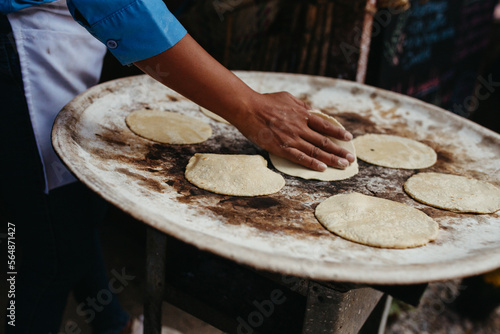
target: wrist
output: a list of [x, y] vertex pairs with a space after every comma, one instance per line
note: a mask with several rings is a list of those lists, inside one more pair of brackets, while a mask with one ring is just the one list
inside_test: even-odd
[[253, 119], [256, 117], [257, 111], [263, 109], [258, 107], [260, 104], [260, 100], [261, 94], [253, 90], [250, 87], [246, 86], [235, 89], [231, 95], [225, 103], [221, 103], [222, 107], [219, 114], [240, 130], [245, 128], [251, 124]]

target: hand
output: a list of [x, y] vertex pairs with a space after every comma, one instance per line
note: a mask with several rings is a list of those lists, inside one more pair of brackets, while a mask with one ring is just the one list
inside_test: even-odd
[[337, 168], [345, 168], [355, 160], [355, 155], [333, 143], [327, 136], [347, 141], [352, 139], [352, 135], [347, 131], [339, 127], [334, 126], [322, 118], [309, 112], [311, 108], [304, 102], [285, 92], [267, 94], [256, 94], [250, 103], [250, 109], [246, 112], [241, 112], [231, 121], [246, 137], [259, 146], [271, 153], [283, 157], [303, 166], [319, 171], [323, 171], [329, 166]]
[[253, 90], [209, 55], [187, 34], [183, 39], [171, 48], [158, 55], [135, 63], [143, 71], [189, 99], [223, 117], [234, 125], [248, 138], [267, 151], [314, 170], [323, 171], [329, 166], [340, 168], [346, 167], [356, 159], [352, 154], [334, 144], [327, 136], [343, 140], [352, 140], [352, 135], [343, 129], [336, 127], [319, 117], [308, 112], [309, 106], [288, 93], [259, 94]]

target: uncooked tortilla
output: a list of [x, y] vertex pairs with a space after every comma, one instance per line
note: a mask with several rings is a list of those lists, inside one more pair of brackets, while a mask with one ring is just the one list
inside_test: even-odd
[[157, 110], [142, 109], [134, 111], [126, 117], [126, 122], [128, 126], [133, 132], [142, 137], [158, 142], [172, 144], [194, 144], [204, 142], [211, 136], [212, 132], [211, 126], [199, 120], [179, 113]]
[[437, 238], [439, 227], [435, 221], [424, 213], [410, 206], [400, 203], [354, 192], [347, 194], [339, 194], [328, 198], [317, 206], [315, 212], [317, 218], [322, 225], [330, 231], [344, 238], [361, 244], [384, 248], [410, 248], [424, 245]]
[[[288, 175], [299, 177], [305, 179], [313, 179], [325, 181], [331, 181], [347, 179], [359, 173], [357, 159], [344, 169], [329, 167], [323, 172], [316, 171], [292, 162], [284, 158], [271, 154], [270, 155], [270, 159], [274, 167], [278, 170]], [[350, 152], [355, 156], [357, 155], [352, 141], [342, 141], [335, 138], [329, 137], [334, 143]], [[336, 126], [344, 128], [336, 119], [317, 110], [311, 110], [310, 112], [319, 116]]]
[[413, 198], [418, 201], [431, 206], [456, 212], [485, 213], [492, 213], [500, 209], [500, 189], [490, 183], [457, 175], [430, 172], [416, 174], [411, 177], [405, 182], [404, 187], [405, 191]]
[[372, 164], [390, 168], [411, 169], [420, 169], [429, 167], [435, 164], [437, 160], [437, 154], [432, 148], [418, 141], [403, 137], [393, 135], [377, 134], [367, 134], [358, 137], [353, 140], [356, 150], [358, 158], [364, 161]]
[[200, 106], [200, 111], [208, 117], [213, 119], [219, 122], [227, 124], [231, 124], [229, 122], [220, 116], [212, 112], [207, 109]]
[[220, 194], [236, 196], [257, 196], [275, 193], [282, 189], [285, 184], [284, 178], [280, 175], [267, 168], [267, 162], [261, 155], [235, 155], [213, 154], [197, 153], [190, 159], [186, 169], [185, 176], [187, 180], [196, 186], [203, 189]]

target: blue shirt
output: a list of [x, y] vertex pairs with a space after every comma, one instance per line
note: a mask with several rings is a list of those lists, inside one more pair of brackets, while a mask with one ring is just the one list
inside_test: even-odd
[[[107, 46], [108, 50], [123, 64], [128, 64], [154, 56], [170, 48], [183, 38], [187, 32], [165, 5], [162, 0], [67, 0], [68, 7], [74, 19], [89, 31], [95, 37]], [[5, 0], [0, 5], [0, 12], [5, 14], [38, 4], [52, 2], [56, 0]]]
[[6, 14], [17, 11], [21, 9], [40, 4], [53, 2], [58, 0], [7, 0], [3, 0], [0, 4], [0, 13], [5, 14]]

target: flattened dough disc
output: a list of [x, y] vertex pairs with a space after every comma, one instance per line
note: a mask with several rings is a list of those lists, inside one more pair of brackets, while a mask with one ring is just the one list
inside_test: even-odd
[[142, 137], [158, 142], [172, 144], [193, 144], [200, 143], [207, 140], [211, 136], [212, 132], [210, 125], [199, 120], [179, 113], [157, 110], [143, 109], [134, 111], [126, 117], [126, 122], [128, 126], [133, 132]]
[[486, 182], [457, 175], [429, 172], [415, 174], [406, 181], [404, 185], [404, 190], [413, 198], [418, 201], [431, 206], [456, 212], [485, 213], [492, 213], [500, 209], [500, 189], [491, 184]]
[[366, 245], [384, 248], [410, 248], [424, 245], [437, 237], [439, 228], [438, 224], [431, 218], [424, 213], [414, 208], [401, 203], [353, 192], [348, 194], [339, 194], [330, 197], [317, 206], [315, 212], [318, 221], [330, 231], [346, 239]]
[[257, 196], [270, 194], [278, 192], [285, 184], [284, 178], [279, 174], [274, 172], [267, 168], [267, 162], [261, 155], [236, 155], [214, 154], [197, 153], [190, 159], [186, 169], [185, 176], [188, 181], [200, 188], [220, 194], [236, 196]]
[[355, 138], [353, 141], [355, 146], [358, 158], [372, 164], [390, 168], [413, 169], [418, 169], [430, 167], [437, 161], [437, 153], [430, 147], [420, 142], [407, 138], [398, 136], [381, 134], [367, 134]]
[[[271, 154], [270, 155], [270, 159], [274, 167], [278, 170], [288, 175], [295, 176], [305, 179], [313, 179], [325, 181], [330, 181], [346, 179], [358, 174], [359, 170], [357, 160], [352, 163], [345, 169], [341, 169], [329, 167], [323, 172], [318, 172], [294, 163], [284, 158]], [[352, 141], [343, 141], [329, 137], [336, 144], [347, 150], [356, 156], [355, 148]], [[311, 110], [310, 112], [319, 116], [336, 126], [344, 128], [336, 119], [317, 110]]]
[[229, 122], [222, 117], [212, 112], [207, 109], [200, 106], [200, 111], [208, 117], [213, 119], [219, 122], [227, 124], [231, 124]]

